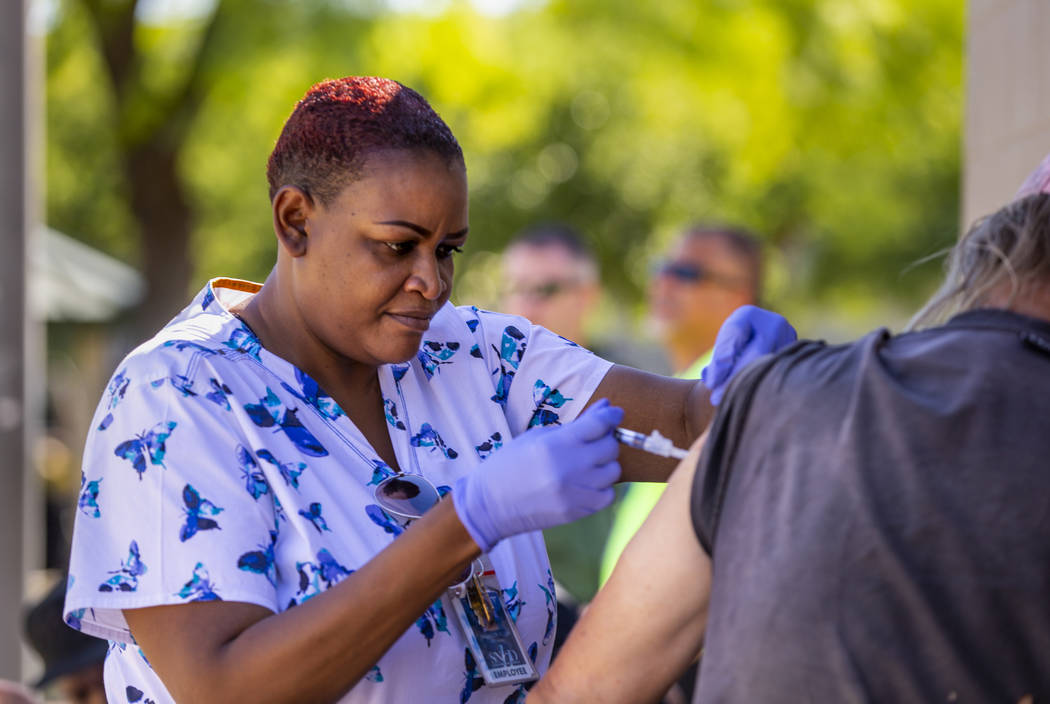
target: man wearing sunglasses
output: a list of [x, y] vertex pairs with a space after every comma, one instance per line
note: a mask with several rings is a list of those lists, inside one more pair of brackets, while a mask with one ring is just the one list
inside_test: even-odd
[[[702, 369], [710, 362], [712, 349], [720, 327], [733, 311], [745, 305], [756, 305], [760, 297], [762, 269], [761, 246], [756, 237], [742, 228], [728, 225], [697, 224], [685, 229], [664, 258], [654, 266], [649, 289], [650, 321], [655, 334], [664, 346], [676, 377], [696, 379], [700, 377]], [[637, 484], [631, 486], [617, 510], [602, 560], [601, 582], [607, 579], [624, 547], [641, 525], [663, 492], [665, 484]]]

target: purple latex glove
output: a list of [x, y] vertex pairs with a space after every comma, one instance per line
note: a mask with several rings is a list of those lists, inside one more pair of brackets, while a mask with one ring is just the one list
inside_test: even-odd
[[783, 316], [751, 305], [745, 305], [734, 311], [721, 326], [716, 339], [711, 362], [702, 370], [701, 379], [711, 391], [711, 403], [717, 405], [720, 401], [729, 382], [735, 373], [760, 356], [780, 350], [797, 339], [797, 333]]
[[574, 421], [566, 425], [534, 428], [513, 439], [475, 470], [455, 482], [452, 492], [453, 503], [459, 518], [483, 552], [487, 552], [502, 539], [520, 533], [539, 530], [575, 520], [608, 506], [614, 499], [612, 484], [619, 480], [621, 472], [617, 459], [620, 446], [611, 433], [623, 417], [623, 410], [602, 399], [587, 409]]

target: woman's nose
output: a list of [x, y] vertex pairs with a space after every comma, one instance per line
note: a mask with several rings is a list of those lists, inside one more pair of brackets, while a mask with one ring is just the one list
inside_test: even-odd
[[417, 291], [428, 300], [437, 300], [444, 292], [446, 284], [442, 277], [439, 263], [436, 257], [431, 253], [419, 252], [408, 280], [406, 282], [406, 289]]

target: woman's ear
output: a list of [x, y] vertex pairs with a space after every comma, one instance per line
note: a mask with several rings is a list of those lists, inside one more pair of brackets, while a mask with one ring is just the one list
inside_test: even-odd
[[300, 257], [306, 253], [308, 236], [307, 223], [316, 207], [312, 197], [300, 188], [295, 186], [283, 186], [275, 195], [272, 203], [273, 225], [280, 247], [292, 257]]

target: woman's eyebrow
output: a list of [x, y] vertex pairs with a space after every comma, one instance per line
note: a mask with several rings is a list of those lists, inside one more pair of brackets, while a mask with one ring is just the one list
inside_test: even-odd
[[[408, 221], [396, 220], [390, 221], [375, 221], [374, 224], [385, 225], [398, 226], [410, 229], [422, 236], [429, 236], [431, 232], [422, 226]], [[449, 233], [448, 238], [456, 238], [466, 236], [469, 230], [469, 226], [457, 232]]]

